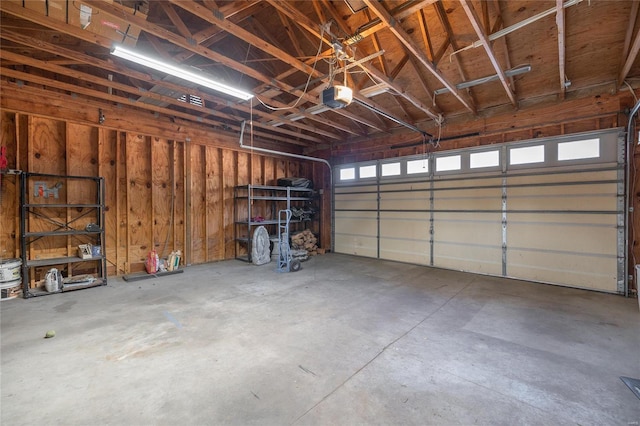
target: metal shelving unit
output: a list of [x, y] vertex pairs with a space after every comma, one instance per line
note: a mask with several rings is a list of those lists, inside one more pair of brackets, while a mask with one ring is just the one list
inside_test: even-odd
[[[316, 192], [312, 189], [307, 188], [276, 186], [250, 185], [235, 186], [234, 197], [234, 213], [235, 217], [234, 236], [236, 244], [236, 259], [251, 262], [251, 255], [253, 232], [258, 226], [266, 226], [270, 236], [277, 240], [278, 214], [280, 210], [289, 210], [297, 208], [304, 209], [307, 204], [316, 200]], [[289, 225], [297, 229], [298, 225], [307, 221], [293, 218]], [[241, 245], [246, 247], [248, 254], [240, 254]]]
[[[22, 284], [24, 298], [47, 295], [107, 284], [104, 226], [105, 222], [104, 193], [104, 181], [103, 177], [77, 176], [66, 176], [38, 173], [22, 172], [21, 177], [21, 194], [20, 227], [22, 266]], [[35, 267], [58, 266], [66, 268], [68, 281], [73, 276], [74, 268], [80, 268], [79, 264], [91, 271], [91, 279], [64, 283], [60, 290], [52, 292], [30, 287]], [[95, 194], [95, 198], [89, 203], [60, 203], [58, 197], [58, 193], [47, 189], [38, 194], [39, 185], [56, 182], [55, 190], [63, 187], [69, 192], [69, 184], [73, 185], [74, 196], [78, 193]], [[99, 253], [92, 253], [91, 257], [85, 258], [76, 255], [78, 243], [99, 247]], [[46, 249], [41, 247], [37, 258], [31, 258], [33, 244], [39, 241]], [[96, 227], [81, 227], [85, 221]], [[63, 245], [59, 237], [66, 237]], [[66, 255], [57, 255], [62, 251], [66, 251]], [[50, 258], [47, 253], [55, 253]], [[44, 226], [48, 229], [36, 229]]]

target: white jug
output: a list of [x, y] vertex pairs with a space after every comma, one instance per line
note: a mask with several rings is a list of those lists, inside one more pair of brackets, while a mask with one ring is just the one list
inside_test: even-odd
[[55, 292], [60, 290], [61, 280], [61, 273], [55, 268], [51, 268], [45, 276], [45, 287], [48, 292]]

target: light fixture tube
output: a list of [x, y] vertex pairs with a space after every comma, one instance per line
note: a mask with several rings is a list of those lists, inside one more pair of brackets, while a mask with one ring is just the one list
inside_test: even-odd
[[131, 50], [116, 45], [111, 52], [113, 55], [139, 64], [190, 82], [236, 97], [243, 100], [250, 100], [254, 95], [213, 80], [190, 70], [183, 68], [145, 56]]

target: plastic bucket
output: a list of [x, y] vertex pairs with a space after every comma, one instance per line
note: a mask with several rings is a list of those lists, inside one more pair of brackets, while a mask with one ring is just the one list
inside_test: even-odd
[[0, 261], [0, 283], [8, 282], [13, 281], [20, 280], [21, 276], [21, 259], [5, 259]]
[[21, 279], [2, 283], [0, 285], [0, 301], [3, 301], [15, 298], [20, 295], [21, 283]]

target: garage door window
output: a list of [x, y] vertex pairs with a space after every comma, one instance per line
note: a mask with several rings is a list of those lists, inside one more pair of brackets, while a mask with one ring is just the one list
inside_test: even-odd
[[496, 151], [492, 151], [473, 153], [470, 154], [470, 168], [474, 169], [475, 168], [495, 167], [500, 165], [499, 150], [494, 150]]
[[461, 155], [456, 155], [452, 156], [440, 157], [436, 158], [436, 171], [440, 172], [445, 171], [461, 170]]
[[376, 169], [376, 165], [369, 165], [367, 166], [361, 166], [359, 169], [359, 177], [362, 178], [374, 178], [377, 176]]
[[558, 160], [561, 161], [594, 158], [598, 158], [600, 155], [600, 143], [599, 139], [590, 139], [586, 140], [558, 143]]
[[407, 174], [428, 173], [429, 169], [428, 159], [424, 158], [426, 159], [412, 160], [407, 161]]
[[510, 165], [515, 165], [536, 163], [540, 163], [544, 162], [544, 145], [538, 145], [534, 146], [525, 147], [517, 148], [512, 148], [509, 150], [510, 156]]
[[390, 176], [397, 176], [401, 174], [401, 164], [400, 162], [397, 162], [393, 163], [385, 163], [381, 165], [381, 174], [383, 177]]
[[351, 167], [350, 168], [346, 168], [340, 169], [340, 180], [342, 181], [351, 180], [355, 179], [355, 168]]

